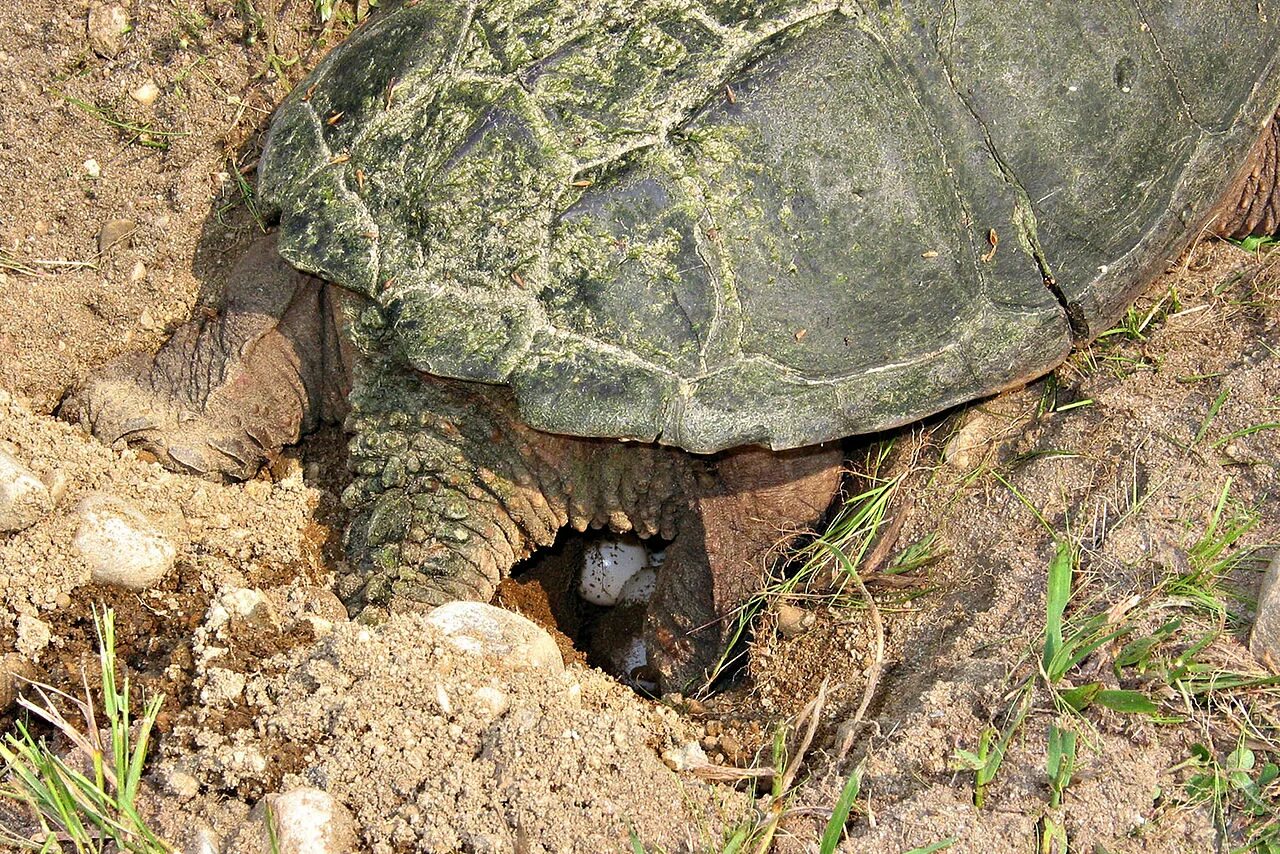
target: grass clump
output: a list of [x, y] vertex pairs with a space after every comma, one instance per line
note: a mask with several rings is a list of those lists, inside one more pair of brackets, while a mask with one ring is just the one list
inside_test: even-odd
[[[12, 827], [0, 826], [0, 839], [23, 850], [85, 854], [117, 851], [132, 854], [167, 854], [177, 849], [151, 831], [138, 812], [137, 797], [152, 730], [164, 697], [157, 695], [144, 704], [141, 718], [133, 719], [130, 712], [130, 686], [128, 678], [116, 680], [114, 614], [110, 609], [93, 615], [99, 643], [99, 683], [102, 700], [101, 709], [95, 706], [86, 676], [84, 698], [73, 697], [44, 684], [32, 683], [40, 702], [21, 698], [18, 703], [29, 713], [49, 724], [73, 746], [84, 762], [71, 762], [59, 756], [21, 721], [0, 742], [0, 757], [5, 763], [7, 780], [0, 788], [0, 797], [25, 808], [39, 833], [25, 836]], [[83, 725], [73, 724], [58, 707], [56, 696], [77, 709]]]

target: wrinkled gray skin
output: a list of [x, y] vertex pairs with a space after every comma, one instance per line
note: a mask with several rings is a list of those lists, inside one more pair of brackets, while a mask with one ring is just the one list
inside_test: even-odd
[[604, 526], [675, 539], [645, 628], [651, 659], [671, 687], [698, 677], [726, 640], [722, 617], [752, 592], [779, 529], [816, 522], [837, 486], [839, 453], [830, 440], [892, 427], [1043, 374], [1111, 321], [1152, 275], [1206, 227], [1236, 233], [1275, 228], [1275, 135], [1261, 132], [1280, 95], [1280, 3], [1213, 0], [1048, 3], [1037, 0], [857, 2], [413, 0], [386, 8], [326, 58], [278, 109], [260, 163], [259, 192], [280, 221], [277, 235], [245, 256], [221, 315], [196, 318], [150, 362], [135, 356], [74, 392], [66, 410], [104, 438], [143, 446], [177, 469], [243, 478], [320, 420], [344, 416], [352, 433], [349, 550], [358, 572], [341, 590], [357, 608], [487, 597], [513, 564], [569, 526]]

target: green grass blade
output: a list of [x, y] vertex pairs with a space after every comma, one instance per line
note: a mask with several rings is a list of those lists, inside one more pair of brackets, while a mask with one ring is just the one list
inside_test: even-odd
[[1051, 663], [1058, 657], [1063, 647], [1063, 617], [1070, 597], [1074, 561], [1071, 546], [1059, 540], [1054, 557], [1049, 567], [1048, 580], [1045, 639], [1042, 660], [1042, 665], [1046, 672], [1050, 672]]
[[1140, 691], [1130, 690], [1109, 689], [1098, 692], [1095, 698], [1095, 704], [1121, 713], [1154, 715], [1159, 713], [1159, 707], [1146, 695]]
[[834, 807], [821, 839], [819, 851], [823, 854], [834, 854], [843, 835], [844, 829], [853, 805], [859, 795], [863, 769], [859, 765], [849, 776]]

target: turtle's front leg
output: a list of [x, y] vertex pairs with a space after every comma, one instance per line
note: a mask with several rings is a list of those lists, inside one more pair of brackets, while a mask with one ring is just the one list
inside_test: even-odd
[[503, 387], [443, 379], [372, 361], [358, 366], [348, 422], [353, 480], [342, 499], [354, 513], [347, 532], [347, 551], [356, 572], [339, 582], [339, 592], [352, 607], [398, 607], [436, 604], [455, 599], [487, 600], [514, 565], [538, 548], [552, 545], [561, 527], [604, 527], [646, 535], [673, 534], [690, 473], [686, 455], [672, 449], [541, 433], [520, 423], [510, 391]]
[[247, 480], [288, 445], [326, 420], [339, 420], [345, 410], [349, 355], [342, 342], [333, 286], [295, 270], [277, 254], [274, 237], [263, 237], [250, 246], [231, 271], [222, 306], [198, 311], [154, 354], [133, 352], [113, 362], [71, 391], [60, 410], [63, 418], [81, 424], [107, 444], [123, 443], [149, 453], [168, 468], [215, 479]]

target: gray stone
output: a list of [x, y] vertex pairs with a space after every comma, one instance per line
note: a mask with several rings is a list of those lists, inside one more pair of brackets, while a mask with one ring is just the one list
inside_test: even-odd
[[1250, 635], [1249, 643], [1250, 649], [1257, 660], [1274, 672], [1280, 673], [1280, 554], [1277, 554], [1270, 563], [1264, 575], [1258, 595], [1255, 622]]
[[465, 652], [493, 659], [513, 668], [540, 669], [556, 672], [563, 671], [563, 658], [556, 643], [549, 633], [525, 617], [498, 607], [479, 602], [455, 601], [437, 607], [426, 618], [427, 623], [440, 630], [454, 647]]
[[79, 519], [73, 545], [90, 570], [92, 583], [138, 590], [146, 589], [158, 583], [174, 565], [176, 549], [163, 533], [143, 514], [118, 498], [96, 492], [82, 500], [77, 508]]
[[121, 218], [107, 221], [102, 227], [98, 236], [98, 250], [100, 254], [104, 254], [116, 247], [128, 247], [131, 243], [132, 237], [137, 227], [136, 221]]
[[123, 45], [123, 38], [130, 28], [129, 17], [123, 6], [114, 3], [92, 2], [89, 8], [87, 18], [87, 34], [90, 48], [99, 55], [108, 58], [113, 58], [121, 52]]
[[52, 510], [53, 503], [47, 487], [39, 478], [4, 449], [0, 449], [0, 533], [21, 531], [33, 525]]
[[[267, 846], [259, 850], [275, 854], [345, 854], [356, 851], [359, 840], [355, 821], [348, 809], [324, 790], [306, 787], [301, 787], [282, 794], [267, 795], [251, 812], [248, 822], [254, 836]], [[274, 824], [276, 847], [270, 848], [266, 827], [268, 819]], [[270, 820], [267, 815], [268, 807], [271, 813]]]

